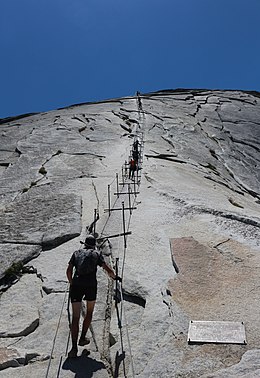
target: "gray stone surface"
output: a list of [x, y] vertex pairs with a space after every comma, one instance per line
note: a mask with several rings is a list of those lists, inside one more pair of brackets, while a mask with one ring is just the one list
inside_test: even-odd
[[[0, 125], [0, 239], [1, 279], [13, 262], [23, 262], [33, 266], [37, 274], [26, 274], [1, 295], [0, 369], [2, 377], [45, 377], [50, 360], [49, 376], [56, 376], [61, 361], [60, 377], [84, 376], [83, 371], [94, 377], [116, 376], [121, 377], [255, 377], [259, 376], [259, 291], [258, 278], [260, 273], [259, 250], [260, 204], [259, 179], [260, 123], [260, 99], [257, 94], [235, 91], [180, 90], [164, 91], [141, 95], [141, 109], [136, 97], [131, 97], [97, 103], [77, 105], [51, 112], [34, 115]], [[111, 239], [111, 251], [106, 247], [106, 259], [112, 266], [118, 261], [119, 274], [123, 276], [122, 292], [123, 299], [115, 310], [113, 283], [100, 268], [98, 272], [98, 298], [89, 335], [91, 339], [88, 357], [82, 347], [79, 351], [83, 356], [74, 361], [68, 360], [66, 356], [69, 332], [68, 321], [66, 267], [72, 252], [80, 247], [80, 240], [84, 240], [86, 228], [93, 220], [94, 209], [98, 209], [100, 216], [96, 230], [101, 237], [122, 232], [122, 211], [113, 211], [108, 218], [108, 183], [111, 190], [111, 207], [129, 206], [129, 194], [117, 196], [116, 174], [119, 175], [120, 190], [127, 192], [132, 183], [123, 188], [121, 173], [124, 162], [128, 160], [134, 137], [144, 140], [141, 180], [137, 197], [131, 196], [134, 212], [125, 211], [126, 228], [132, 232], [127, 238], [127, 250], [123, 238]], [[191, 319], [205, 321], [244, 321], [248, 345], [187, 345], [188, 324]], [[179, 274], [175, 269], [172, 256], [178, 266]], [[118, 328], [118, 313], [123, 327]]]
[[41, 251], [41, 247], [36, 245], [15, 244], [9, 243], [0, 243], [0, 279], [4, 277], [6, 272], [13, 264], [26, 263], [39, 255]]
[[64, 242], [69, 239], [79, 235], [81, 231], [81, 201], [80, 197], [73, 194], [64, 194], [45, 196], [35, 196], [32, 194], [26, 194], [9, 204], [1, 211], [0, 225], [1, 229], [0, 234], [0, 239], [3, 243], [10, 242], [32, 244], [36, 244], [40, 245], [44, 248], [49, 248]]
[[11, 337], [26, 336], [35, 331], [39, 324], [39, 311], [38, 309], [42, 299], [41, 290], [42, 284], [41, 280], [34, 275], [30, 274], [26, 274], [19, 280], [17, 284], [10, 287], [7, 291], [3, 293], [0, 299], [1, 313], [0, 337]]
[[234, 378], [238, 377], [249, 378], [255, 378], [259, 377], [260, 373], [260, 351], [254, 349], [245, 353], [242, 358], [240, 362], [231, 367], [217, 371], [216, 373], [208, 374], [201, 376], [204, 378]]

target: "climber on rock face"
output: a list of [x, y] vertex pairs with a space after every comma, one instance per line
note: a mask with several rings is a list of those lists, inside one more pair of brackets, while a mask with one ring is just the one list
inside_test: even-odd
[[133, 179], [134, 177], [134, 173], [137, 169], [137, 165], [135, 160], [133, 159], [132, 158], [129, 162], [129, 180], [130, 178]]
[[[111, 278], [121, 280], [120, 278], [116, 276], [113, 270], [106, 264], [102, 255], [96, 247], [96, 239], [91, 234], [86, 237], [84, 248], [74, 252], [70, 259], [66, 273], [70, 286], [70, 298], [72, 305], [72, 321], [71, 326], [72, 348], [67, 357], [76, 357], [78, 349], [77, 344], [78, 344], [79, 324], [81, 309], [81, 303], [84, 296], [86, 303], [87, 311], [83, 322], [81, 335], [79, 341], [79, 345], [83, 346], [89, 343], [90, 341], [86, 336], [86, 334], [90, 325], [96, 301], [97, 289], [97, 280], [96, 276], [97, 270], [97, 265], [103, 268]], [[74, 267], [75, 269], [74, 276], [73, 273]]]

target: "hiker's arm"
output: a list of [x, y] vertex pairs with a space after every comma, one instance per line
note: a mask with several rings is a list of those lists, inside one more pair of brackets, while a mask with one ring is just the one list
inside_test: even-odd
[[116, 279], [116, 276], [113, 270], [104, 262], [102, 265], [102, 267], [107, 273], [111, 278]]
[[70, 263], [69, 263], [67, 268], [66, 273], [69, 283], [72, 284], [73, 267], [74, 266]]

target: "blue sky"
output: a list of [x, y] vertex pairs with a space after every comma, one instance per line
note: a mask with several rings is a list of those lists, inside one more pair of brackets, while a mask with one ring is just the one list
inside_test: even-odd
[[188, 88], [231, 89], [260, 90], [260, 0], [55, 0], [2, 0], [0, 6], [1, 21], [0, 26], [0, 81], [1, 85], [0, 118], [31, 112], [46, 111], [77, 103], [134, 95], [137, 90], [144, 93], [161, 89]]

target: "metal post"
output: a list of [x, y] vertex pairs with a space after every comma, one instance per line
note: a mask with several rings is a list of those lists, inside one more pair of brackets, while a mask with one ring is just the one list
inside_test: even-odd
[[127, 179], [128, 169], [127, 168], [128, 164], [126, 160], [125, 159], [124, 168], [124, 175]]
[[124, 187], [124, 178], [125, 180], [124, 174], [124, 170], [122, 165], [122, 182]]
[[[117, 198], [119, 198], [119, 184], [118, 177], [118, 173], [116, 173], [116, 177], [117, 189]], [[122, 176], [123, 178], [123, 175]]]
[[136, 186], [135, 175], [134, 178], [134, 188], [135, 198], [137, 196], [136, 193]]
[[96, 227], [97, 213], [97, 209], [94, 209], [94, 225], [93, 232], [94, 236], [96, 232]]
[[131, 203], [131, 197], [130, 188], [130, 184], [128, 184], [128, 192], [129, 206], [130, 216], [132, 214]]
[[108, 207], [109, 217], [111, 213], [110, 202], [110, 186], [108, 183]]
[[123, 225], [124, 241], [124, 247], [127, 248], [126, 239], [125, 231], [126, 233], [125, 226], [125, 215], [124, 200], [122, 203], [122, 209]]
[[[118, 303], [120, 303], [122, 299], [121, 297], [121, 293], [119, 289], [119, 284], [117, 279], [116, 278], [115, 298], [116, 307], [118, 318], [118, 327], [120, 328], [122, 327], [121, 320], [118, 307]], [[116, 258], [116, 263], [115, 272], [117, 278], [118, 276], [118, 268], [119, 258]]]

